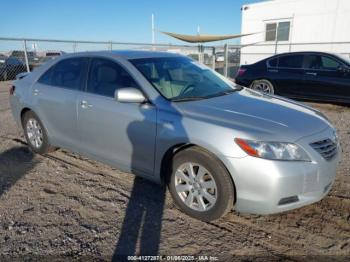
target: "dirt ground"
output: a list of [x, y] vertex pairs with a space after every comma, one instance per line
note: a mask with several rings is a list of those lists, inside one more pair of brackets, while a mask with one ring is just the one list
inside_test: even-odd
[[0, 88], [0, 259], [10, 260], [14, 257], [20, 259], [24, 257], [54, 259], [69, 258], [90, 258], [100, 260], [123, 260], [115, 254], [203, 255], [217, 257], [218, 261], [249, 260], [289, 260], [293, 261], [312, 260], [349, 260], [350, 251], [350, 108], [326, 104], [310, 104], [326, 114], [339, 131], [343, 150], [343, 155], [335, 183], [329, 195], [318, 203], [281, 214], [262, 216], [240, 214], [233, 211], [219, 221], [207, 223], [190, 218], [177, 209], [172, 202], [169, 194], [157, 185], [69, 152], [60, 150], [47, 156], [34, 155], [26, 147], [21, 131], [16, 127], [9, 108], [8, 99], [8, 83], [1, 82]]

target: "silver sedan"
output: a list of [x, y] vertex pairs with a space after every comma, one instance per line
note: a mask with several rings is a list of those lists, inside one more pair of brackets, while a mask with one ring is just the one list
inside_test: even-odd
[[260, 214], [267, 214], [286, 211], [319, 201], [328, 193], [334, 181], [338, 162], [340, 158], [340, 148], [336, 132], [324, 115], [311, 108], [287, 99], [260, 93], [235, 85], [212, 70], [187, 57], [171, 53], [135, 51], [94, 52], [65, 55], [51, 61], [15, 82], [10, 91], [10, 100], [14, 118], [23, 129], [30, 148], [36, 153], [45, 154], [57, 148], [64, 148], [157, 182], [167, 184], [175, 202], [185, 213], [199, 219], [207, 221], [218, 219], [234, 207], [236, 211]]

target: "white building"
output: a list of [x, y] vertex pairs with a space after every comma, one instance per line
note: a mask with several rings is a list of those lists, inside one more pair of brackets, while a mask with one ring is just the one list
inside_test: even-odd
[[244, 46], [241, 51], [241, 64], [250, 64], [277, 53], [296, 51], [321, 51], [341, 53], [350, 56], [350, 0], [270, 0], [242, 6], [242, 34], [251, 33], [258, 33], [253, 35], [241, 38], [241, 44]]

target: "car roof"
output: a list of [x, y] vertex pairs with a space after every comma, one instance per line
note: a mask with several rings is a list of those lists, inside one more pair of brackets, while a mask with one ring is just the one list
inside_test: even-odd
[[151, 58], [158, 57], [182, 57], [184, 56], [180, 54], [161, 51], [153, 51], [133, 50], [117, 50], [113, 51], [95, 51], [81, 52], [66, 54], [62, 55], [62, 57], [67, 57], [82, 56], [86, 55], [87, 56], [115, 56], [123, 58], [128, 60], [131, 59]]
[[268, 58], [269, 59], [280, 56], [287, 55], [297, 55], [314, 54], [319, 54], [323, 55], [321, 54], [330, 55], [337, 55], [334, 53], [318, 51], [297, 51], [295, 52], [288, 52], [277, 54], [273, 56]]

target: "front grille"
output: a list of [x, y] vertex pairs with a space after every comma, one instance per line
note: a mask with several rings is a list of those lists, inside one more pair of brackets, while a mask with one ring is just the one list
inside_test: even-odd
[[330, 139], [326, 139], [324, 140], [318, 141], [310, 144], [312, 148], [318, 152], [323, 158], [327, 160], [331, 160], [337, 153], [337, 143], [334, 142]]

